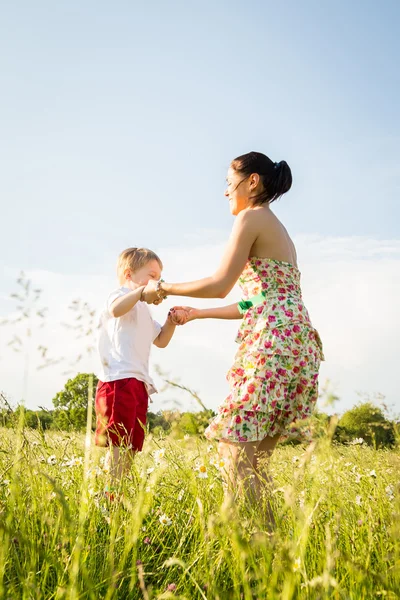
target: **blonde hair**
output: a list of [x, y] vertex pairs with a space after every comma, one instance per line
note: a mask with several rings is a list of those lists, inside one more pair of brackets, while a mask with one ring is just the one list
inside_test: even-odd
[[162, 271], [163, 267], [162, 262], [156, 253], [146, 248], [128, 248], [119, 255], [117, 263], [117, 273], [120, 284], [124, 281], [124, 273], [126, 269], [130, 269], [134, 272], [140, 269], [152, 260], [156, 260]]

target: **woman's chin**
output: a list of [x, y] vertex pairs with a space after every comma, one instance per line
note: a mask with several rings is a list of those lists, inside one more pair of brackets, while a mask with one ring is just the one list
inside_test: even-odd
[[230, 203], [229, 205], [230, 211], [233, 216], [236, 216], [237, 215], [237, 211], [235, 206], [234, 205]]

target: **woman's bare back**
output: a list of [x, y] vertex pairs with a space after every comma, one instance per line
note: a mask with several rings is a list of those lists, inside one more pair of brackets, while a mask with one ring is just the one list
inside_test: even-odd
[[249, 209], [258, 212], [257, 217], [259, 224], [259, 233], [256, 240], [253, 244], [250, 251], [250, 257], [268, 258], [287, 262], [297, 267], [297, 256], [295, 246], [286, 229], [280, 221], [268, 206], [262, 206]]

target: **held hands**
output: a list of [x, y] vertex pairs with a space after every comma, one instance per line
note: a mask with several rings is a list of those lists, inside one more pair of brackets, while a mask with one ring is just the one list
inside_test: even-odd
[[[168, 319], [173, 325], [183, 325], [190, 321], [199, 318], [200, 310], [191, 307], [177, 306], [169, 310]], [[159, 281], [150, 279], [144, 288], [141, 295], [141, 300], [149, 304], [159, 305], [167, 296], [159, 287], [159, 285], [162, 280]]]
[[190, 307], [186, 307], [178, 306], [179, 307], [174, 307], [169, 311], [168, 318], [174, 325], [183, 325], [192, 320], [196, 319], [198, 315], [198, 310]]
[[145, 301], [148, 304], [153, 304], [158, 305], [164, 300], [166, 296], [158, 287], [159, 281], [150, 279], [144, 289], [142, 293], [141, 300]]

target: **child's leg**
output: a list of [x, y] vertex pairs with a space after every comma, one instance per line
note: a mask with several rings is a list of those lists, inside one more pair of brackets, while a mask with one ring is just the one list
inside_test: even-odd
[[134, 453], [131, 449], [122, 446], [111, 445], [107, 453], [106, 459], [106, 463], [108, 467], [109, 477], [109, 489], [113, 491], [118, 491], [121, 485], [122, 478], [127, 474], [132, 464]]
[[105, 462], [106, 469], [109, 473], [107, 490], [114, 492], [119, 490], [121, 486], [121, 480], [131, 467], [134, 454], [142, 449], [144, 438], [144, 431], [148, 402], [148, 395], [144, 383], [133, 378], [129, 378], [112, 382], [112, 391], [107, 398], [106, 410], [107, 409], [105, 430], [109, 447]]

